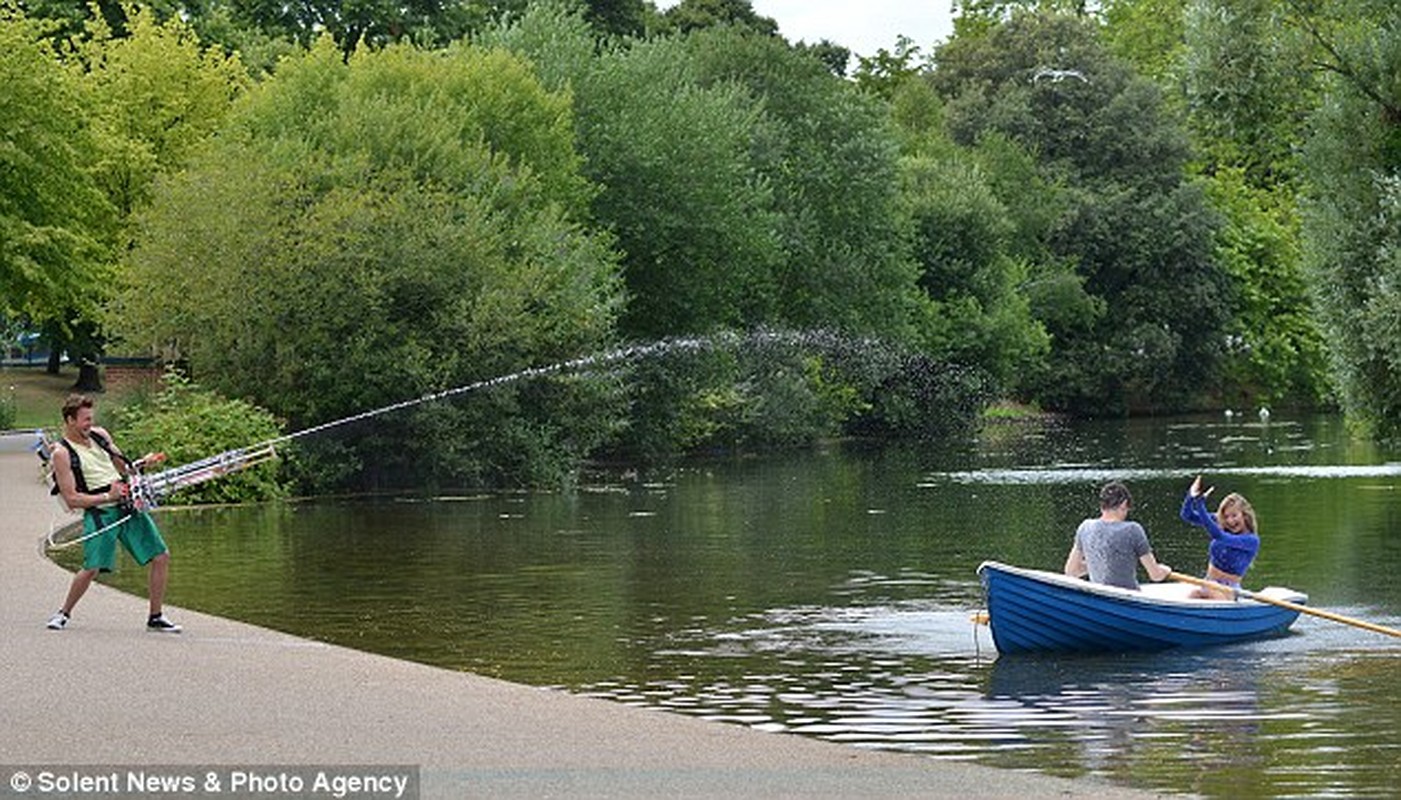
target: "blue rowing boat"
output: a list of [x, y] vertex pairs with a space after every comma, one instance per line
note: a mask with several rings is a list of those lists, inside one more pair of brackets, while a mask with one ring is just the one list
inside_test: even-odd
[[[1138, 591], [1098, 584], [1057, 573], [1015, 567], [988, 560], [977, 569], [986, 590], [989, 625], [999, 653], [1048, 652], [1132, 652], [1213, 646], [1283, 635], [1299, 616], [1299, 611], [1249, 599], [1197, 599], [1189, 597], [1194, 587], [1183, 583], [1146, 584]], [[1271, 587], [1252, 594], [1299, 605], [1307, 604], [1307, 596], [1286, 588]]]

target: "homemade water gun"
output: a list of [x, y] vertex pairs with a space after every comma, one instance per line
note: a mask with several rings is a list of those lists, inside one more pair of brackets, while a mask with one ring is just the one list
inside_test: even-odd
[[[150, 463], [162, 463], [165, 459], [165, 453], [155, 453], [135, 461], [124, 459], [129, 471], [124, 482], [127, 489], [117, 504], [126, 513], [109, 525], [76, 537], [71, 535], [82, 530], [80, 521], [53, 530], [42, 542], [45, 550], [70, 547], [100, 535], [124, 522], [134, 514], [147, 512], [157, 507], [169, 496], [179, 490], [252, 467], [276, 457], [277, 453], [272, 442], [231, 450], [186, 464], [147, 474], [143, 469]], [[51, 494], [58, 495], [50, 457], [52, 444], [44, 437], [34, 450], [45, 465]], [[58, 502], [65, 511], [70, 511], [60, 495]]]

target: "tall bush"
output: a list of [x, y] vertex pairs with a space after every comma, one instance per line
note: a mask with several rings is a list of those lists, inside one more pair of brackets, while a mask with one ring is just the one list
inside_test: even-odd
[[[164, 452], [169, 460], [158, 469], [174, 468], [233, 450], [247, 448], [273, 440], [282, 434], [281, 426], [270, 412], [243, 401], [225, 397], [199, 386], [174, 370], [165, 372], [161, 389], [155, 394], [119, 408], [116, 416], [124, 450], [131, 453]], [[260, 501], [284, 497], [287, 493], [277, 462], [265, 462], [240, 471], [178, 491], [167, 502], [192, 503], [219, 503]]]
[[[463, 46], [431, 52], [403, 46], [356, 54], [348, 62], [325, 40], [302, 58], [286, 62], [239, 105], [229, 126], [181, 175], [163, 183], [137, 237], [117, 324], [131, 341], [184, 356], [200, 382], [271, 409], [296, 429], [603, 349], [612, 335], [621, 297], [611, 239], [581, 227], [594, 189], [581, 174], [568, 95], [545, 91], [522, 61], [504, 52]], [[453, 403], [431, 404], [380, 418], [348, 447], [385, 482], [448, 485], [461, 481], [529, 483], [564, 470], [610, 430], [599, 383], [568, 383], [543, 403], [522, 399], [540, 386], [508, 385]], [[521, 462], [524, 452], [566, 464]]]

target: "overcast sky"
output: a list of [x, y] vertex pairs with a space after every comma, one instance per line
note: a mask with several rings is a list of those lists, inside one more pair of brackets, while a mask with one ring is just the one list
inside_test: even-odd
[[[871, 56], [879, 49], [893, 50], [897, 37], [905, 34], [926, 56], [934, 44], [946, 39], [952, 32], [952, 0], [750, 0], [757, 14], [777, 20], [782, 37], [792, 42], [805, 41], [812, 45], [826, 38], [862, 56]], [[674, 5], [680, 0], [657, 0], [656, 5], [663, 10]]]

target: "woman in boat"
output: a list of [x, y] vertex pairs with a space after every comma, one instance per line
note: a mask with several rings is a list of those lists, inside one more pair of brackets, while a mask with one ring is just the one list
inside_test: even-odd
[[[1259, 545], [1256, 517], [1250, 502], [1239, 493], [1231, 493], [1222, 500], [1215, 514], [1207, 510], [1206, 500], [1215, 487], [1202, 490], [1201, 477], [1197, 476], [1189, 488], [1181, 509], [1181, 517], [1184, 521], [1205, 528], [1211, 538], [1208, 552], [1209, 564], [1206, 575], [1207, 579], [1231, 588], [1240, 588], [1245, 574], [1258, 553]], [[1192, 593], [1193, 597], [1213, 597], [1221, 594], [1200, 586]]]

